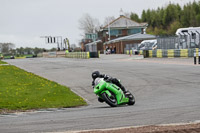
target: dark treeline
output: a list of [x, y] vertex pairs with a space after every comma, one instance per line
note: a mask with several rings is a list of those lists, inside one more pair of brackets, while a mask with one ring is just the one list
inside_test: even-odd
[[13, 52], [11, 53], [16, 54], [24, 55], [27, 54], [36, 54], [36, 55], [40, 53], [45, 52], [56, 51], [56, 48], [53, 48], [48, 50], [44, 48], [40, 48], [34, 47], [36, 48], [24, 47], [26, 48], [21, 47], [19, 48], [17, 48], [12, 50]]
[[173, 4], [171, 3], [165, 7], [159, 8], [156, 10], [151, 9], [153, 10], [147, 9], [149, 10], [143, 10], [141, 17], [138, 17], [138, 15], [134, 13], [131, 13], [131, 19], [138, 22], [147, 22], [148, 24], [147, 33], [151, 34], [160, 35], [174, 35], [176, 31], [178, 28], [187, 27], [195, 27], [200, 26], [200, 1], [198, 2], [194, 1], [193, 3], [190, 2], [182, 7], [178, 4]]
[[15, 48], [17, 49], [13, 48], [16, 46], [12, 43], [0, 43], [0, 54], [9, 55], [25, 55], [29, 54], [36, 55], [40, 53], [45, 52], [57, 51], [57, 49], [55, 48], [48, 49], [42, 48], [36, 48], [38, 47], [33, 48], [27, 47], [23, 48], [25, 47]]

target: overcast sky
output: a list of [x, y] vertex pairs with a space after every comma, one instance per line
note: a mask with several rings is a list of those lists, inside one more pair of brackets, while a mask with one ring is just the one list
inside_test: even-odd
[[[119, 17], [120, 9], [121, 9], [125, 12], [133, 12], [141, 15], [143, 9], [156, 9], [159, 7], [164, 7], [169, 4], [170, 0], [0, 0], [0, 42], [9, 42], [14, 43], [18, 47], [30, 47], [51, 48], [57, 46], [54, 44], [45, 44], [45, 40], [39, 36], [63, 36], [63, 38], [68, 38], [71, 44], [77, 44], [82, 39], [80, 35], [83, 32], [79, 30], [79, 24], [78, 20], [85, 14], [88, 13], [93, 17], [98, 19], [102, 25], [106, 16], [115, 16], [115, 18]], [[184, 4], [194, 0], [171, 0], [171, 3], [178, 3], [183, 6]]]

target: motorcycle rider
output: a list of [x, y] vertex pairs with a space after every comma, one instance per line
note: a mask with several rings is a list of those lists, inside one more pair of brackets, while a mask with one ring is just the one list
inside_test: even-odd
[[116, 85], [121, 88], [125, 95], [128, 93], [124, 86], [120, 83], [118, 79], [114, 78], [111, 77], [105, 74], [100, 74], [100, 72], [98, 71], [94, 71], [92, 74], [93, 82], [92, 80], [92, 85], [94, 88], [94, 82], [96, 78], [105, 78], [103, 79], [107, 82], [110, 82]]

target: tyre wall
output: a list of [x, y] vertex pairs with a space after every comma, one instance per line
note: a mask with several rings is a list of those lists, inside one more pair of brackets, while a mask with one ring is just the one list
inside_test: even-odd
[[[144, 58], [150, 58], [154, 57], [159, 58], [164, 58], [164, 57], [168, 58], [181, 57], [181, 58], [194, 57], [194, 53], [196, 53], [197, 58], [198, 56], [198, 54], [199, 48], [194, 48], [196, 49], [165, 49], [149, 50], [141, 50], [140, 49], [139, 54], [143, 54], [144, 56]], [[131, 49], [130, 52], [128, 49], [126, 53], [129, 54], [134, 54]]]

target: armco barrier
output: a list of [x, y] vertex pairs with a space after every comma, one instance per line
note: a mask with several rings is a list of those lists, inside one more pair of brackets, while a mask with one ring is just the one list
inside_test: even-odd
[[174, 58], [175, 52], [174, 54], [174, 50], [168, 50], [167, 53], [167, 57], [170, 58]]
[[163, 56], [162, 57], [163, 54], [161, 49], [158, 49], [157, 52], [157, 56], [158, 58], [162, 58]]
[[188, 57], [188, 49], [181, 49], [180, 52], [180, 57]]
[[129, 50], [127, 50], [126, 53], [128, 56], [130, 54]]
[[99, 52], [90, 52], [90, 58], [99, 58]]
[[[183, 58], [192, 57], [194, 56], [194, 52], [195, 50], [197, 54], [199, 50], [199, 48], [195, 48], [197, 49], [165, 49], [149, 50], [140, 50], [139, 53], [144, 55], [144, 58], [150, 58], [154, 57], [161, 58], [165, 57], [170, 58], [178, 57]], [[128, 54], [132, 53], [131, 49], [130, 51], [127, 51], [127, 55]]]
[[152, 50], [149, 50], [149, 56], [150, 58], [153, 57], [153, 54]]
[[95, 58], [99, 58], [99, 56], [100, 52], [70, 52], [65, 54], [67, 55], [64, 57], [69, 58], [79, 58], [84, 59]]
[[139, 53], [141, 55], [143, 55], [143, 50], [140, 50]]
[[89, 59], [90, 57], [90, 56], [89, 52], [68, 52], [70, 53], [66, 53], [65, 57], [68, 58], [76, 58]]
[[193, 54], [194, 58], [194, 64], [197, 65], [195, 64], [200, 64], [200, 49], [197, 49], [197, 47], [194, 51], [194, 56]]

